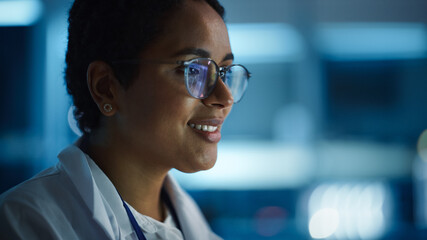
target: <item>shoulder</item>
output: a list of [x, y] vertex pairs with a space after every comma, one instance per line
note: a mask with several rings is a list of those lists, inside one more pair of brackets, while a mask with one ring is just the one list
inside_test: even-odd
[[46, 170], [6, 192], [0, 196], [0, 239], [118, 239], [115, 217], [108, 205], [105, 205], [99, 189], [95, 182], [86, 158], [85, 154], [76, 147], [72, 145], [63, 150], [58, 156], [59, 161], [57, 165]]
[[[52, 205], [61, 204], [61, 201], [69, 197], [74, 197], [78, 195], [76, 184], [72, 181], [71, 177], [78, 179], [82, 179], [85, 170], [74, 166], [79, 166], [80, 160], [82, 154], [73, 144], [63, 150], [58, 157], [60, 161], [55, 165], [39, 173], [33, 177], [16, 186], [4, 193], [0, 195], [0, 206], [2, 207], [7, 206], [12, 204], [30, 206], [38, 208], [42, 205], [45, 208]], [[72, 166], [72, 170], [67, 169], [67, 164]], [[60, 158], [66, 158], [66, 165]], [[82, 184], [86, 184], [84, 181]]]
[[64, 221], [61, 203], [68, 202], [70, 195], [66, 193], [72, 185], [68, 183], [67, 176], [63, 173], [58, 165], [46, 170], [0, 195], [0, 238], [7, 237], [9, 239], [23, 239], [36, 236], [41, 239], [52, 239], [59, 238], [56, 234], [56, 220]]
[[60, 165], [56, 165], [43, 171], [35, 176], [12, 188], [4, 193], [0, 195], [0, 206], [3, 207], [12, 204], [26, 205], [35, 206], [41, 202], [48, 201], [53, 195], [57, 195], [59, 190], [61, 192], [61, 186], [66, 185], [66, 179], [64, 175], [60, 169]]

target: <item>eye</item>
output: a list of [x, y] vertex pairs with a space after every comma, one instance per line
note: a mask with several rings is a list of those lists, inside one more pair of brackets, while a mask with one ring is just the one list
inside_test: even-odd
[[200, 73], [200, 66], [196, 65], [192, 65], [188, 66], [188, 71], [189, 75], [196, 75]]

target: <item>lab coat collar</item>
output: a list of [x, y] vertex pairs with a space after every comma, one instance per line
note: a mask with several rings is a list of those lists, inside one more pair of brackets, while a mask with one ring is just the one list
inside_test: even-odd
[[204, 217], [199, 209], [197, 205], [193, 200], [178, 184], [169, 174], [165, 179], [164, 186], [169, 196], [174, 207], [181, 225], [182, 231], [185, 239], [210, 239], [211, 231]]
[[[126, 236], [132, 234], [133, 230], [130, 224], [128, 224], [129, 221], [119, 196], [115, 190], [114, 186], [108, 179], [105, 174], [103, 174], [110, 184], [101, 184], [106, 179], [99, 179], [97, 172], [95, 178], [92, 172], [86, 155], [75, 145], [70, 145], [59, 154], [58, 157], [63, 168], [75, 186], [80, 196], [91, 212], [93, 218], [104, 230], [108, 236], [110, 236], [114, 239], [126, 239]], [[116, 194], [111, 194], [111, 187]]]

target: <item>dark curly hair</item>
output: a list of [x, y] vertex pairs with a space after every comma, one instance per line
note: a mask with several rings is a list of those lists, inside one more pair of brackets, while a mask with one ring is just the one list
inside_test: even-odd
[[[86, 76], [88, 66], [92, 61], [100, 60], [109, 63], [115, 60], [137, 58], [140, 52], [156, 37], [162, 34], [162, 24], [170, 11], [176, 10], [186, 0], [75, 0], [69, 12], [68, 45], [66, 56], [65, 78], [68, 92], [71, 96], [75, 107], [74, 115], [81, 130], [85, 135], [98, 127], [101, 114], [91, 96], [87, 84]], [[119, 77], [121, 85], [127, 88], [131, 84], [132, 76], [137, 70], [135, 66], [128, 66], [126, 77], [121, 77], [118, 69], [112, 66], [115, 73]], [[206, 2], [224, 19], [224, 9], [217, 0], [198, 0]]]

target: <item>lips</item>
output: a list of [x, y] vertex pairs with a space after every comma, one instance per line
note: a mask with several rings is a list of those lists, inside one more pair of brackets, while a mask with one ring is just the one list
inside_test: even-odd
[[215, 118], [216, 119], [206, 119], [194, 120], [190, 120], [187, 125], [198, 135], [203, 139], [207, 141], [212, 143], [216, 143], [220, 141], [221, 137], [220, 128], [223, 122], [223, 119], [219, 119]]

